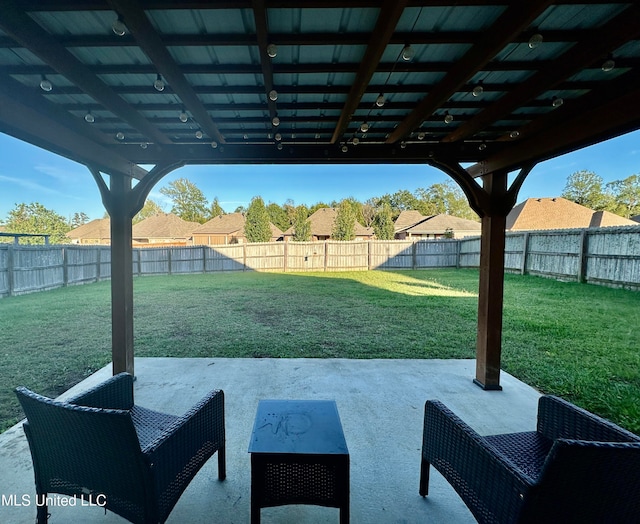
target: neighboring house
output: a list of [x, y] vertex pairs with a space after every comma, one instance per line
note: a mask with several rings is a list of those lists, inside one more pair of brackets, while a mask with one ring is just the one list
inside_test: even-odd
[[[243, 243], [247, 241], [244, 233], [245, 217], [243, 213], [230, 213], [232, 214], [221, 215], [214, 218], [196, 228], [192, 231], [193, 245], [218, 245]], [[282, 240], [282, 231], [272, 224], [270, 224], [272, 235], [270, 241], [277, 241]]]
[[103, 245], [110, 245], [110, 218], [105, 218], [101, 219], [95, 219], [72, 230], [65, 234], [70, 239], [72, 244], [90, 245], [94, 245], [98, 244]]
[[[319, 241], [330, 240], [337, 214], [337, 209], [333, 208], [320, 208], [307, 218], [311, 225], [311, 241]], [[356, 221], [355, 228], [356, 240], [370, 240], [374, 238], [374, 233], [372, 228], [367, 228]], [[293, 237], [294, 231], [293, 226], [284, 232], [284, 240], [289, 241]]]
[[134, 225], [132, 229], [133, 246], [137, 247], [167, 245], [181, 246], [191, 245], [192, 231], [201, 225], [197, 222], [192, 222], [186, 221], [174, 214], [169, 214], [161, 213], [145, 219]]
[[570, 201], [561, 197], [556, 198], [531, 198], [514, 207], [507, 217], [506, 226], [506, 231], [533, 230], [569, 229], [580, 228], [638, 225], [633, 221], [606, 211], [594, 211], [586, 207]]
[[434, 215], [425, 217], [417, 211], [402, 211], [396, 220], [394, 227], [395, 229], [395, 238], [400, 240], [409, 239], [463, 238], [471, 236], [480, 236], [481, 232], [481, 224], [478, 222], [454, 216], [443, 214]]

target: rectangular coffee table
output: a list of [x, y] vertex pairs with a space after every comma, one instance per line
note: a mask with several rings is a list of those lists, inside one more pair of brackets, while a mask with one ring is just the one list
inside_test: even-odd
[[292, 504], [305, 504], [339, 508], [341, 524], [349, 523], [349, 455], [335, 401], [325, 400], [260, 400], [248, 451], [251, 455], [251, 523], [260, 523], [260, 508]]

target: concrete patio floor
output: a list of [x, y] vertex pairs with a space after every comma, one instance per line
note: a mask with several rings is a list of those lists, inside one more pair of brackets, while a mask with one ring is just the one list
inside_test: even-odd
[[[227, 445], [227, 480], [217, 481], [217, 459], [210, 460], [197, 475], [172, 512], [168, 522], [181, 524], [202, 523], [240, 524], [250, 522], [250, 457], [247, 451], [257, 404], [260, 399], [336, 399], [350, 455], [351, 473], [351, 522], [355, 524], [469, 523], [476, 522], [455, 492], [436, 471], [432, 469], [429, 497], [423, 499], [418, 493], [424, 401], [438, 398], [481, 434], [505, 433], [534, 430], [539, 392], [503, 372], [501, 378], [503, 391], [483, 391], [471, 382], [475, 372], [475, 360], [357, 360], [335, 359], [197, 359], [141, 358], [135, 360], [135, 403], [160, 411], [181, 414], [211, 389], [223, 389], [225, 393]], [[34, 484], [30, 453], [22, 428], [19, 424], [0, 435], [0, 523], [33, 524], [36, 508], [10, 503], [9, 496], [15, 493], [19, 502], [23, 494], [34, 498]], [[262, 522], [267, 523], [338, 523], [338, 509], [310, 506], [285, 506], [262, 510]], [[123, 523], [124, 519], [97, 507], [51, 507], [50, 523]], [[112, 373], [108, 365], [64, 394], [63, 398], [99, 383]], [[37, 384], [24, 384], [37, 391]]]

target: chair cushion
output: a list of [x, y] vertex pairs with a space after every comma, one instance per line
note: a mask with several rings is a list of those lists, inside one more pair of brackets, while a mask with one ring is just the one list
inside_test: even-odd
[[535, 431], [509, 434], [496, 435], [483, 437], [486, 442], [499, 454], [506, 458], [534, 481], [538, 479], [545, 460], [552, 446], [553, 442]]

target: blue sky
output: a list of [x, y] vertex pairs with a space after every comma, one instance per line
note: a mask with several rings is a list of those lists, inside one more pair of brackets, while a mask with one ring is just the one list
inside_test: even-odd
[[[282, 204], [289, 198], [297, 204], [311, 205], [319, 201], [328, 202], [350, 197], [363, 201], [371, 197], [406, 189], [413, 192], [418, 188], [449, 180], [445, 174], [429, 166], [413, 165], [323, 166], [187, 166], [168, 175], [152, 190], [150, 197], [170, 212], [170, 204], [158, 190], [176, 178], [187, 178], [201, 189], [210, 202], [217, 196], [223, 208], [230, 213], [239, 205], [248, 205], [252, 197], [259, 195], [267, 202]], [[67, 218], [78, 212], [85, 212], [91, 219], [102, 218], [105, 212], [96, 184], [86, 167], [0, 133], [0, 221], [6, 220], [8, 212], [19, 203], [37, 202]], [[518, 202], [531, 198], [560, 196], [568, 176], [579, 170], [591, 170], [603, 178], [605, 183], [640, 173], [640, 130], [539, 164], [529, 174], [520, 192]]]

